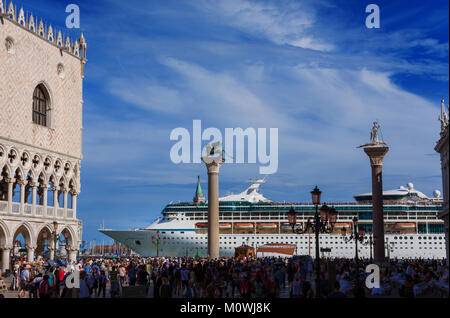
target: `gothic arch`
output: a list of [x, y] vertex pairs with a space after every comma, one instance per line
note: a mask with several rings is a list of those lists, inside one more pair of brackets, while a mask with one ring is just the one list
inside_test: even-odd
[[10, 178], [12, 177], [12, 173], [11, 169], [9, 165], [5, 164], [1, 169], [1, 176], [5, 178]]
[[45, 244], [47, 241], [47, 249], [48, 247], [49, 241], [51, 238], [51, 234], [53, 230], [53, 228], [52, 224], [46, 224], [40, 228], [36, 239], [36, 254], [38, 255], [43, 253], [45, 249]]
[[14, 234], [12, 238], [12, 243], [14, 246], [14, 241], [19, 234], [22, 234], [25, 240], [25, 244], [28, 246], [34, 246], [35, 244], [35, 239], [34, 232], [31, 225], [27, 222], [23, 222], [25, 223], [22, 223], [15, 229]]
[[6, 243], [8, 243], [10, 235], [8, 228], [8, 227], [1, 219], [0, 221], [0, 248], [3, 248], [9, 245]]
[[7, 156], [7, 152], [6, 148], [1, 145], [0, 146], [0, 166], [6, 162]]
[[17, 181], [19, 180], [24, 181], [25, 179], [25, 174], [22, 168], [20, 166], [16, 168], [14, 173], [14, 177], [16, 180]]
[[58, 186], [60, 186], [61, 188], [61, 184], [63, 189], [64, 188], [68, 188], [68, 183], [66, 178], [64, 175], [60, 177], [58, 182]]
[[[63, 234], [66, 240], [66, 242], [67, 246], [72, 247], [76, 246], [78, 240], [75, 233], [71, 227], [72, 226], [66, 225], [62, 228], [60, 234]], [[65, 234], [67, 233], [68, 235], [66, 236]]]
[[76, 179], [74, 177], [69, 181], [69, 185], [68, 186], [71, 191], [78, 192], [78, 185]]

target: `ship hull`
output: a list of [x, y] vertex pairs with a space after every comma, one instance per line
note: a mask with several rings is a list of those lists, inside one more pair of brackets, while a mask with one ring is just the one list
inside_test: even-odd
[[[197, 234], [194, 230], [174, 230], [160, 231], [159, 243], [151, 238], [157, 237], [156, 230], [147, 229], [143, 230], [124, 231], [106, 230], [99, 230], [104, 234], [125, 245], [140, 255], [146, 257], [154, 257], [158, 256], [171, 257], [196, 256], [207, 257], [207, 234]], [[445, 242], [445, 234], [386, 234], [385, 237], [390, 243], [394, 243], [390, 251], [385, 254], [391, 258], [413, 258], [442, 259], [446, 257]], [[314, 258], [315, 248], [314, 235], [302, 234], [257, 234], [253, 235], [245, 234], [232, 234], [228, 235], [220, 235], [220, 257], [234, 257], [235, 248], [244, 244], [256, 247], [270, 243], [296, 244], [296, 255], [310, 255]], [[321, 256], [328, 257], [353, 258], [355, 254], [355, 246], [353, 242], [345, 243], [340, 235], [332, 234], [320, 234], [320, 247], [330, 249], [330, 252], [322, 252]], [[370, 258], [370, 246], [359, 244], [358, 253], [360, 257]], [[274, 256], [277, 254], [258, 253], [258, 256]], [[287, 256], [281, 254], [278, 256]]]

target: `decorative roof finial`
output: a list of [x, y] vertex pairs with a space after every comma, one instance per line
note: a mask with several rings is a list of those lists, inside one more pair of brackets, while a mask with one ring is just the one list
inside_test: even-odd
[[25, 21], [25, 17], [23, 8], [22, 7], [19, 11], [19, 14], [17, 20], [18, 18], [17, 22], [22, 25], [24, 26], [26, 25]]
[[34, 19], [32, 13], [31, 13], [29, 18], [28, 27], [30, 31], [36, 32], [36, 29]]
[[8, 7], [8, 11], [7, 13], [11, 15], [9, 16], [13, 16], [10, 18], [14, 21], [16, 20], [16, 16], [13, 3], [11, 2], [13, 1], [11, 1]]

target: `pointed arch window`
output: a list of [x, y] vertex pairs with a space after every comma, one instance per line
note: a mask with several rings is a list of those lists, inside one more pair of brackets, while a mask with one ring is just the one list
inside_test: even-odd
[[35, 88], [33, 95], [33, 122], [40, 125], [44, 126], [48, 126], [49, 121], [48, 118], [49, 107], [50, 105], [49, 100], [48, 93], [44, 86], [41, 84]]

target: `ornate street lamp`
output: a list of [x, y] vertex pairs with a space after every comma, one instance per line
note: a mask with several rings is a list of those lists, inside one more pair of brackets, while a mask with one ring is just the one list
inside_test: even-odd
[[375, 243], [374, 241], [374, 237], [371, 231], [368, 231], [367, 237], [364, 229], [359, 229], [358, 231], [358, 220], [356, 216], [355, 216], [352, 221], [353, 221], [353, 233], [348, 238], [346, 235], [346, 229], [342, 227], [341, 233], [345, 242], [347, 243], [353, 240], [354, 240], [355, 244], [355, 260], [357, 263], [359, 258], [358, 253], [358, 243], [362, 244], [363, 245], [370, 245], [370, 260], [371, 262], [373, 258], [372, 253], [372, 248]]
[[[160, 232], [158, 231], [156, 231], [156, 238], [154, 237], [152, 237], [152, 243], [155, 244], [156, 244], [156, 253], [157, 255], [155, 256], [159, 257], [159, 247], [161, 239], [160, 238]], [[166, 237], [163, 238], [163, 242], [165, 245], [166, 241]]]
[[316, 185], [313, 191], [311, 191], [312, 202], [315, 206], [314, 222], [309, 218], [306, 224], [301, 223], [301, 226], [296, 228], [296, 212], [294, 208], [291, 208], [288, 213], [288, 220], [292, 228], [293, 233], [303, 234], [310, 230], [312, 230], [315, 234], [315, 269], [316, 275], [315, 279], [316, 291], [316, 297], [320, 297], [320, 254], [319, 233], [331, 233], [337, 218], [337, 212], [335, 208], [329, 208], [325, 203], [320, 209], [320, 214], [318, 207], [320, 203], [321, 192]]
[[385, 243], [385, 248], [387, 251], [387, 257], [389, 261], [390, 259], [390, 253], [393, 252], [394, 252], [395, 242], [389, 242], [389, 240], [390, 239], [386, 238]]

